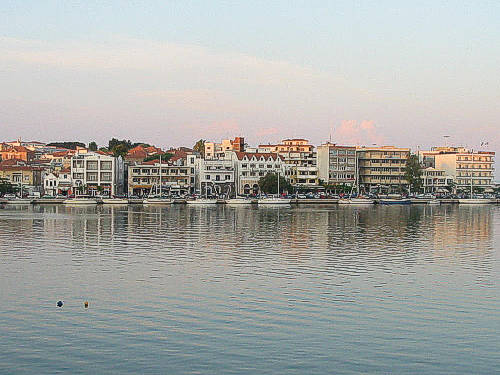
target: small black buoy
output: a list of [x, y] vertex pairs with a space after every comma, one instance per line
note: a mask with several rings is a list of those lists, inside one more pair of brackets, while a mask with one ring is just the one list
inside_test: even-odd
[[84, 307], [87, 308], [89, 307], [89, 302], [87, 301], [84, 302]]
[[57, 304], [58, 307], [62, 307], [63, 306], [63, 302], [62, 301], [58, 301]]

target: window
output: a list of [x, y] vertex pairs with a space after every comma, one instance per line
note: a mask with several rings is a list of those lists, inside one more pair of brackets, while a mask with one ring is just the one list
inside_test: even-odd
[[133, 168], [133, 173], [139, 174], [140, 173], [140, 169], [136, 168], [134, 170]]
[[97, 170], [98, 168], [98, 162], [96, 161], [87, 161], [87, 170]]
[[220, 175], [216, 175], [216, 181], [220, 181]]
[[112, 173], [110, 172], [101, 172], [101, 181], [106, 182], [111, 182], [112, 180]]
[[206, 180], [210, 180], [211, 175], [210, 177], [210, 175], [206, 175]]
[[98, 176], [96, 172], [87, 172], [87, 176], [86, 177], [87, 181], [96, 182], [98, 180]]
[[230, 180], [231, 176], [229, 175], [225, 175], [225, 180], [227, 180], [225, 181]]

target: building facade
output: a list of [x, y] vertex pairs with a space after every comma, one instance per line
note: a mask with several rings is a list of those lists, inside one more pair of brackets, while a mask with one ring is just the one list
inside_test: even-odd
[[347, 185], [351, 186], [355, 183], [357, 175], [356, 147], [352, 146], [342, 146], [330, 143], [326, 143], [317, 147], [317, 162], [319, 179], [330, 185]]
[[445, 172], [445, 174], [453, 177], [457, 190], [468, 190], [471, 186], [486, 189], [491, 189], [494, 182], [494, 166], [495, 152], [487, 151], [475, 151], [462, 147], [435, 147], [428, 151], [421, 151], [419, 154], [423, 164]]
[[97, 195], [119, 195], [123, 193], [124, 177], [124, 166], [122, 157], [114, 157], [98, 151], [94, 152], [77, 153], [72, 157], [71, 166], [72, 189], [75, 194], [81, 195], [86, 194], [94, 196]]
[[422, 174], [421, 178], [422, 182], [422, 186], [424, 193], [437, 193], [454, 192], [454, 180], [453, 176], [449, 175], [448, 176], [444, 170], [438, 170], [432, 167], [427, 167], [429, 168], [422, 169]]
[[197, 157], [194, 155], [187, 155], [187, 157], [178, 159], [173, 161], [163, 162], [156, 160], [134, 165], [128, 166], [128, 188], [129, 194], [143, 197], [150, 194], [157, 195], [180, 195], [193, 193], [195, 184], [195, 170]]
[[205, 159], [213, 159], [224, 158], [224, 153], [230, 151], [241, 152], [245, 151], [245, 143], [243, 137], [237, 137], [233, 140], [225, 139], [221, 143], [209, 142], [205, 142], [204, 147], [204, 155]]
[[404, 188], [408, 188], [408, 182], [405, 177], [405, 167], [410, 154], [410, 148], [400, 148], [392, 146], [383, 146], [381, 147], [357, 147], [356, 152], [358, 167], [359, 184], [361, 188], [368, 192], [377, 190], [383, 192], [399, 191]]
[[233, 152], [233, 158], [235, 165], [236, 185], [235, 187], [236, 195], [241, 195], [258, 194], [260, 190], [259, 187], [259, 182], [260, 178], [264, 177], [269, 173], [285, 175], [285, 170], [283, 161], [283, 157], [276, 153], [261, 153], [239, 152]]
[[214, 159], [197, 159], [195, 186], [195, 193], [202, 195], [208, 195], [229, 196], [233, 195], [236, 189], [235, 182], [235, 163], [231, 154], [231, 152], [226, 152], [224, 158]]
[[296, 188], [317, 188], [319, 185], [319, 180], [316, 153], [313, 146], [307, 139], [295, 138], [293, 139], [285, 139], [279, 144], [258, 145], [258, 151], [262, 153], [276, 153], [281, 156], [285, 165], [285, 177], [289, 180], [290, 184]]
[[43, 188], [42, 182], [43, 178], [43, 169], [28, 165], [25, 161], [16, 159], [9, 159], [0, 163], [0, 179], [4, 179], [8, 181], [13, 185], [23, 191], [23, 195], [30, 194], [34, 192], [42, 192]]
[[71, 191], [72, 184], [71, 173], [71, 169], [62, 169], [64, 170], [45, 173], [43, 177], [43, 186], [44, 194], [54, 196], [60, 195], [67, 196]]

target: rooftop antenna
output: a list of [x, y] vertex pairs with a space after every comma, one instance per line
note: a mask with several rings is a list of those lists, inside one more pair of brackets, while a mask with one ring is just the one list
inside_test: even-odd
[[448, 148], [448, 144], [447, 139], [451, 136], [447, 135], [443, 135], [444, 140], [446, 148], [447, 146]]

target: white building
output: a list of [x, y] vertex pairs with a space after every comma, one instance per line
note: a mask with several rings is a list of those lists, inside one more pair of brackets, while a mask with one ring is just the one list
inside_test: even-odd
[[224, 158], [216, 159], [196, 159], [196, 179], [195, 192], [202, 195], [222, 195], [229, 196], [235, 193], [235, 163], [231, 156], [231, 152], [227, 152]]
[[43, 187], [45, 195], [50, 195], [54, 196], [59, 195], [67, 195], [70, 190], [72, 186], [71, 171], [70, 169], [64, 169], [58, 172], [54, 171], [43, 175]]
[[284, 177], [286, 172], [283, 156], [276, 153], [235, 152], [231, 154], [235, 163], [236, 179], [236, 191], [238, 195], [259, 194], [259, 187], [258, 183], [260, 179], [268, 174], [268, 173], [279, 174]]
[[421, 177], [424, 193], [431, 193], [438, 192], [436, 193], [452, 192], [454, 183], [454, 178], [450, 175], [446, 175], [446, 172], [443, 170], [438, 170], [429, 166], [428, 168], [422, 169], [422, 175]]
[[114, 157], [105, 153], [97, 151], [97, 152], [76, 153], [71, 160], [71, 173], [73, 190], [77, 195], [86, 194], [94, 196], [98, 194], [107, 195], [118, 195], [123, 193], [124, 179], [124, 163], [121, 157]]

